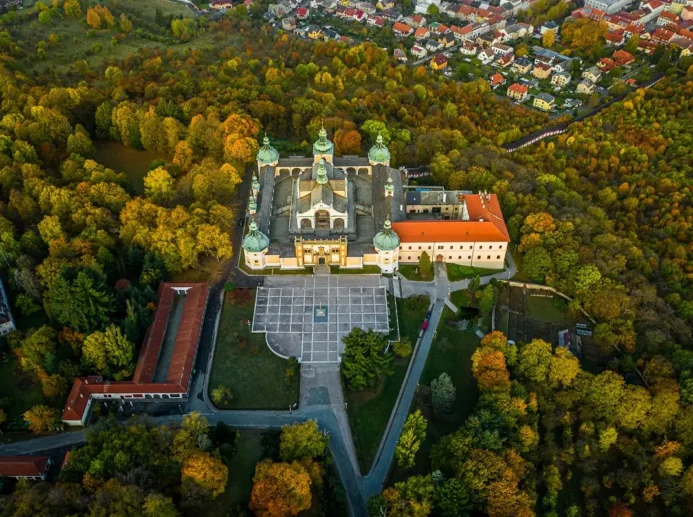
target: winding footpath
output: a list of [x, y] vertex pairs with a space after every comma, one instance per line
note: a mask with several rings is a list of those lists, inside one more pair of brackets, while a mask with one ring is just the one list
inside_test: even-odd
[[[399, 291], [402, 297], [421, 294], [427, 295], [432, 300], [429, 330], [420, 334], [403, 383], [370, 472], [364, 476], [360, 474], [342, 391], [338, 365], [301, 366], [301, 401], [299, 409], [292, 411], [263, 411], [217, 410], [209, 400], [208, 389], [209, 376], [221, 314], [223, 292], [215, 291], [211, 293], [208, 313], [202, 333], [197, 373], [186, 407], [186, 414], [195, 411], [206, 417], [211, 425], [222, 422], [232, 427], [250, 429], [274, 429], [297, 422], [315, 420], [329, 437], [330, 448], [348, 500], [350, 515], [357, 517], [367, 517], [366, 503], [369, 497], [382, 491], [392, 464], [395, 448], [405, 422], [439, 323], [450, 292], [468, 288], [469, 280], [454, 282], [448, 280], [445, 264], [436, 262], [434, 282], [415, 282], [398, 277], [391, 282], [399, 282]], [[0, 446], [0, 455], [23, 455], [78, 445], [87, 441], [84, 429], [54, 435], [34, 438], [24, 441]], [[481, 284], [485, 285], [493, 279], [504, 280], [513, 277], [517, 270], [512, 256], [507, 253], [508, 269], [501, 273], [481, 277]], [[150, 421], [157, 425], [179, 425], [184, 415], [150, 417]]]

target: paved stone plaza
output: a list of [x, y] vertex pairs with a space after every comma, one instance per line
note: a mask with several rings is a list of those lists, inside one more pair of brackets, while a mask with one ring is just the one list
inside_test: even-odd
[[344, 349], [342, 338], [354, 328], [359, 327], [365, 330], [371, 328], [378, 332], [389, 333], [389, 324], [386, 288], [379, 275], [330, 275], [326, 276], [269, 276], [265, 278], [264, 286], [258, 289], [252, 328], [252, 332], [266, 332], [268, 345], [277, 353], [284, 356], [295, 355], [305, 363], [337, 363]]

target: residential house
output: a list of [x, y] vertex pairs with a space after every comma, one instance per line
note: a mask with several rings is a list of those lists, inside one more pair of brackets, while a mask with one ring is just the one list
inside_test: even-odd
[[430, 31], [428, 28], [424, 27], [421, 27], [417, 28], [414, 34], [415, 39], [420, 40], [428, 39], [430, 36]]
[[0, 456], [0, 477], [4, 477], [29, 480], [34, 481], [45, 481], [48, 472], [51, 466], [52, 462], [49, 456]]
[[532, 33], [534, 29], [532, 25], [525, 23], [517, 23], [512, 25], [507, 26], [500, 30], [503, 35], [502, 41], [507, 42], [514, 41], [518, 39], [524, 38]]
[[541, 62], [534, 65], [533, 74], [537, 79], [546, 79], [551, 76], [552, 71], [552, 67], [549, 65]]
[[296, 16], [298, 20], [304, 20], [308, 18], [310, 13], [309, 9], [305, 7], [298, 7], [296, 11]]
[[616, 50], [612, 56], [618, 66], [626, 66], [631, 64], [635, 61], [635, 57], [630, 53], [626, 51], [622, 50]]
[[580, 94], [591, 95], [595, 90], [595, 84], [588, 79], [584, 79], [577, 84], [576, 93]]
[[533, 101], [533, 106], [541, 110], [546, 111], [550, 111], [554, 108], [555, 102], [555, 98], [549, 94], [543, 92], [536, 95]]
[[479, 36], [476, 41], [477, 45], [481, 48], [485, 49], [490, 48], [493, 44], [498, 42], [500, 40], [495, 38], [493, 34], [487, 32]]
[[551, 84], [558, 87], [562, 88], [569, 83], [571, 79], [571, 75], [566, 72], [560, 72], [553, 75], [551, 79]]
[[414, 32], [414, 29], [410, 26], [406, 24], [399, 22], [395, 22], [392, 27], [393, 32], [396, 37], [406, 37], [410, 35]]
[[449, 27], [443, 24], [439, 24], [434, 30], [435, 34], [440, 35], [446, 34], [450, 32], [451, 32]]
[[292, 17], [288, 17], [283, 19], [282, 20], [282, 26], [283, 30], [289, 31], [293, 31], [296, 27], [296, 19]]
[[684, 21], [688, 21], [693, 20], [693, 6], [688, 6], [683, 8], [680, 15], [682, 20]]
[[213, 9], [220, 10], [230, 9], [233, 8], [233, 3], [229, 0], [213, 0], [209, 3], [209, 7]]
[[604, 57], [606, 58], [602, 58], [598, 61], [597, 66], [601, 71], [605, 73], [609, 71], [617, 66], [616, 62], [613, 59]]
[[676, 33], [668, 29], [664, 28], [658, 28], [651, 34], [651, 41], [658, 45], [667, 45], [676, 37]]
[[620, 46], [626, 43], [625, 31], [622, 29], [619, 30], [607, 32], [604, 36], [607, 46]]
[[467, 41], [474, 37], [472, 35], [474, 28], [472, 25], [469, 25], [464, 27], [454, 26], [451, 27], [451, 31], [457, 40], [463, 41]]
[[478, 51], [478, 47], [472, 42], [468, 40], [464, 40], [460, 47], [461, 54], [468, 56], [475, 56]]
[[555, 36], [557, 36], [559, 32], [559, 25], [554, 21], [547, 21], [547, 22], [543, 24], [540, 28], [540, 33], [542, 36], [548, 32], [552, 32]]
[[464, 21], [474, 22], [477, 21], [477, 9], [469, 5], [462, 4], [456, 12], [455, 17]]
[[0, 336], [8, 334], [16, 329], [15, 322], [10, 310], [10, 306], [3, 282], [0, 279]]
[[593, 82], [593, 83], [597, 83], [600, 79], [602, 75], [600, 69], [595, 66], [588, 68], [582, 73], [582, 79], [587, 79]]
[[438, 38], [438, 42], [445, 48], [449, 48], [455, 45], [456, 41], [455, 36], [451, 33], [445, 33], [447, 34], [440, 35]]
[[608, 14], [616, 13], [622, 10], [626, 7], [634, 3], [634, 0], [585, 0], [585, 7], [592, 7], [603, 11]]
[[370, 16], [369, 16], [366, 23], [368, 25], [377, 27], [382, 28], [385, 26], [385, 20], [382, 16], [372, 15]]
[[325, 35], [322, 29], [313, 26], [308, 28], [307, 34], [310, 39], [317, 40], [321, 40], [325, 39]]
[[393, 56], [400, 62], [405, 63], [409, 60], [408, 59], [404, 50], [398, 48], [393, 50]]
[[489, 81], [492, 88], [493, 89], [495, 89], [500, 86], [504, 84], [506, 81], [505, 77], [504, 77], [499, 73], [495, 73], [490, 77]]
[[527, 98], [529, 89], [528, 86], [517, 83], [513, 83], [513, 84], [509, 86], [506, 93], [507, 97], [520, 101], [524, 101]]
[[676, 14], [666, 11], [661, 13], [657, 20], [657, 25], [665, 27], [668, 26], [673, 26], [672, 29], [677, 28], [679, 23], [679, 18]]
[[410, 52], [413, 56], [420, 59], [426, 57], [427, 55], [427, 50], [419, 45], [415, 45], [411, 48]]
[[437, 41], [433, 40], [429, 40], [426, 44], [425, 47], [427, 51], [432, 52], [436, 52], [442, 48], [442, 44]]
[[427, 19], [422, 15], [420, 14], [414, 14], [411, 18], [411, 25], [418, 28], [426, 26]]
[[433, 70], [440, 70], [446, 68], [448, 64], [447, 58], [443, 54], [439, 53], [431, 60], [430, 65]]
[[513, 48], [507, 45], [500, 43], [496, 43], [491, 46], [491, 50], [498, 56], [504, 56], [513, 53]]
[[483, 65], [487, 65], [494, 61], [495, 57], [495, 55], [491, 49], [487, 47], [487, 49], [480, 51], [477, 56]]
[[552, 72], [555, 73], [569, 72], [572, 67], [572, 60], [569, 59], [561, 61], [558, 61], [552, 64]]
[[376, 4], [376, 8], [382, 10], [390, 9], [395, 7], [395, 5], [396, 5], [394, 0], [379, 0]]
[[381, 10], [380, 15], [384, 17], [385, 19], [390, 21], [394, 23], [395, 22], [400, 20], [402, 16], [400, 9], [394, 8], [389, 8]]
[[496, 62], [501, 68], [505, 68], [511, 65], [515, 59], [515, 57], [513, 53], [512, 53], [501, 56]]
[[512, 66], [512, 70], [519, 74], [524, 74], [529, 73], [532, 68], [532, 64], [530, 60], [524, 57], [515, 60]]

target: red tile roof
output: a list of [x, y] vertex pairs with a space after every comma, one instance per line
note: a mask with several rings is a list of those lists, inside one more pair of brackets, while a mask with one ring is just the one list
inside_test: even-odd
[[43, 475], [46, 470], [49, 460], [49, 456], [0, 456], [0, 476], [13, 477], [39, 477]]
[[498, 85], [505, 83], [505, 79], [501, 74], [497, 73], [490, 77], [491, 81], [491, 84], [495, 86]]
[[635, 61], [635, 57], [627, 51], [621, 50], [616, 50], [612, 56], [615, 61], [620, 65], [624, 65], [629, 64]]
[[442, 54], [438, 54], [434, 57], [433, 61], [439, 66], [444, 64], [447, 63], [447, 58]]
[[[207, 283], [162, 283], [159, 288], [159, 300], [153, 322], [147, 330], [134, 376], [132, 381], [121, 381], [113, 382], [105, 381], [99, 376], [82, 377], [75, 379], [61, 418], [67, 421], [81, 421], [92, 394], [139, 394], [152, 393], [183, 394], [188, 392], [193, 365], [196, 354], [206, 306], [208, 287]], [[168, 368], [166, 381], [158, 383], [153, 382], [168, 323], [169, 315], [176, 293], [175, 288], [187, 288], [180, 322], [176, 333], [172, 356]]]
[[392, 27], [393, 32], [398, 32], [404, 34], [409, 34], [412, 32], [412, 28], [408, 25], [400, 22], [395, 22]]
[[517, 83], [514, 83], [508, 87], [508, 90], [520, 94], [526, 94], [528, 91], [528, 86]]
[[496, 195], [492, 193], [483, 199], [481, 194], [464, 196], [470, 219], [465, 221], [455, 220], [433, 221], [410, 220], [392, 223], [392, 227], [402, 242], [509, 242], [510, 239]]

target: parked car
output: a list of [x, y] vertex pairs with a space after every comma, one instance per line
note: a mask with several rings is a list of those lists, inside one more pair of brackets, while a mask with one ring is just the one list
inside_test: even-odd
[[424, 332], [426, 331], [429, 325], [429, 323], [428, 319], [423, 322], [422, 329]]

